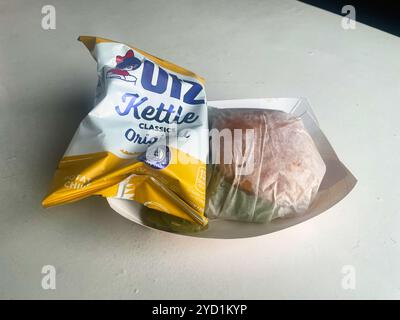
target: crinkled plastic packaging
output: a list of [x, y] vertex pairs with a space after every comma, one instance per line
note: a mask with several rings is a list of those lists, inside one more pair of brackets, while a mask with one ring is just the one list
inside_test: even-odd
[[326, 170], [325, 164], [311, 137], [304, 126], [301, 119], [282, 111], [274, 110], [250, 109], [222, 109], [212, 108], [210, 112], [210, 130], [216, 129], [217, 137], [222, 142], [212, 139], [211, 148], [213, 160], [209, 167], [210, 182], [207, 191], [208, 202], [206, 212], [210, 217], [251, 222], [266, 222], [274, 219], [304, 214], [310, 206], [316, 195]]
[[[207, 197], [205, 214], [210, 219], [207, 228], [190, 228], [176, 219], [172, 222], [168, 215], [163, 215], [132, 201], [113, 198], [108, 199], [110, 206], [117, 212], [128, 219], [147, 227], [204, 238], [244, 238], [262, 235], [281, 230], [307, 220], [326, 211], [347, 196], [356, 184], [357, 180], [341, 161], [321, 129], [314, 113], [307, 100], [303, 98], [263, 98], [259, 99], [243, 99], [208, 101], [210, 137], [210, 155], [207, 170]], [[235, 138], [235, 130], [239, 130], [240, 138]], [[246, 134], [248, 130], [254, 130], [253, 134]], [[218, 139], [214, 140], [214, 130]], [[225, 138], [232, 137], [232, 142]], [[224, 150], [231, 144], [231, 149]]]
[[98, 82], [94, 107], [81, 123], [57, 168], [49, 193], [43, 201], [43, 206], [48, 207], [76, 201], [92, 195], [99, 195], [110, 198], [134, 200], [146, 206], [194, 223], [206, 225], [208, 219], [204, 216], [206, 180], [206, 163], [208, 152], [208, 125], [206, 99], [203, 79], [192, 72], [128, 45], [97, 37], [81, 36], [79, 39], [88, 49], [97, 63]]

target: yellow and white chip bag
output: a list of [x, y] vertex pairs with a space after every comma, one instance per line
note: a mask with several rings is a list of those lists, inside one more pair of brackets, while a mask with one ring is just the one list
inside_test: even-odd
[[97, 37], [82, 36], [78, 39], [85, 44], [97, 62], [98, 82], [94, 107], [81, 123], [57, 168], [50, 191], [41, 204], [46, 207], [68, 203], [93, 195], [134, 200], [154, 209], [203, 225], [208, 223], [204, 215], [206, 178], [206, 162], [208, 154], [208, 125], [206, 99], [203, 79], [192, 72], [128, 45]]

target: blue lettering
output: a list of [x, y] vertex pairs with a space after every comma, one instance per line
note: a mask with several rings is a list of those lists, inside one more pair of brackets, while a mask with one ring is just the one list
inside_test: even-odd
[[165, 92], [167, 87], [168, 77], [168, 73], [160, 67], [157, 69], [159, 70], [156, 84], [154, 85], [153, 86], [152, 82], [155, 66], [151, 61], [147, 60], [145, 60], [143, 66], [143, 73], [141, 79], [141, 83], [144, 89], [160, 94]]
[[140, 96], [138, 94], [126, 93], [122, 96], [122, 102], [124, 102], [125, 104], [126, 98], [127, 97], [131, 97], [131, 98], [125, 110], [123, 111], [122, 112], [119, 106], [114, 107], [116, 111], [119, 115], [123, 116], [128, 115], [132, 108], [134, 110], [134, 114], [135, 118], [139, 119], [138, 111], [137, 109], [139, 105], [148, 100], [148, 98], [146, 97], [141, 98], [140, 101], [135, 104], [136, 99]]
[[145, 137], [143, 137], [138, 133], [135, 132], [134, 129], [130, 128], [125, 132], [125, 136], [128, 141], [133, 142], [139, 144], [146, 144], [150, 145], [156, 142], [158, 139], [157, 137], [153, 137], [149, 139], [147, 134]]
[[180, 99], [181, 93], [182, 84], [180, 79], [175, 75], [173, 75], [171, 74], [172, 79], [171, 96], [172, 97], [178, 99]]
[[187, 80], [183, 80], [179, 78], [175, 75], [167, 73], [165, 70], [158, 66], [158, 72], [156, 84], [154, 86], [152, 82], [155, 70], [155, 64], [149, 60], [145, 60], [143, 64], [143, 71], [141, 79], [141, 83], [144, 89], [156, 93], [161, 94], [166, 91], [168, 85], [169, 77], [170, 76], [172, 80], [171, 88], [170, 97], [180, 100], [182, 92], [182, 81], [191, 85], [191, 86], [188, 90], [183, 97], [183, 102], [193, 105], [204, 104], [206, 100], [202, 99], [195, 100], [196, 98], [201, 91], [203, 90], [203, 86], [199, 83]]
[[203, 87], [199, 84], [195, 82], [185, 80], [186, 83], [190, 83], [192, 86], [185, 94], [183, 98], [183, 101], [188, 104], [196, 105], [199, 104], [203, 104], [205, 103], [204, 99], [199, 100], [195, 100], [195, 99], [200, 92], [202, 91]]

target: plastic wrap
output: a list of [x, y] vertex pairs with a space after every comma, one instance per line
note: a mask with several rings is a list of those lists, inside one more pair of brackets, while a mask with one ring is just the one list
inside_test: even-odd
[[[326, 167], [311, 137], [304, 126], [301, 119], [282, 111], [253, 109], [217, 109], [213, 108], [210, 112], [210, 129], [220, 133], [227, 130], [224, 135], [214, 136], [210, 143], [213, 154], [213, 161], [208, 168], [210, 177], [207, 192], [207, 202], [206, 213], [209, 217], [255, 222], [264, 222], [279, 218], [295, 215], [304, 214], [310, 206], [315, 197], [325, 173]], [[226, 143], [233, 144], [231, 148], [227, 147]], [[232, 138], [227, 140], [229, 133]], [[221, 140], [215, 142], [215, 137]]]
[[[179, 226], [171, 228], [172, 223], [164, 219], [163, 226], [157, 225], [149, 221], [146, 208], [134, 202], [121, 199], [108, 198], [108, 202], [114, 210], [128, 219], [147, 227], [165, 230], [172, 232], [204, 238], [243, 238], [263, 235], [283, 229], [307, 220], [324, 212], [346, 197], [358, 181], [339, 159], [331, 145], [319, 126], [317, 118], [307, 100], [303, 98], [262, 98], [260, 99], [245, 99], [208, 101], [210, 123], [214, 122], [215, 117], [214, 108], [219, 112], [234, 111], [231, 109], [255, 109], [259, 111], [268, 110], [282, 111], [289, 116], [300, 120], [304, 128], [311, 138], [325, 166], [326, 170], [317, 192], [306, 211], [296, 212], [285, 214], [283, 218], [274, 218], [279, 215], [273, 215], [272, 205], [261, 198], [251, 199], [252, 195], [248, 192], [237, 188], [235, 206], [226, 201], [226, 197], [213, 198], [215, 208], [230, 208], [234, 211], [219, 211], [224, 217], [218, 216], [218, 211], [213, 213], [207, 205], [206, 212], [210, 219], [207, 229], [202, 228], [190, 231]], [[207, 197], [209, 202], [213, 186], [212, 181], [217, 182], [221, 176], [216, 175], [211, 179], [213, 171], [219, 164], [208, 163], [207, 178], [209, 182], [207, 190]], [[252, 216], [248, 214], [248, 207], [254, 208]], [[248, 223], [250, 217], [253, 221], [265, 223]], [[221, 180], [227, 184], [230, 191], [229, 182]], [[217, 205], [221, 202], [225, 207]], [[242, 202], [240, 198], [246, 198]], [[243, 146], [239, 149], [243, 151]]]

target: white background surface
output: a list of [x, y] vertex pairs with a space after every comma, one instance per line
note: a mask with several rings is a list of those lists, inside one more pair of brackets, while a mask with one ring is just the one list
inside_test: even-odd
[[[0, 298], [191, 298], [196, 299], [231, 298], [235, 299], [260, 298], [400, 298], [400, 211], [399, 207], [400, 117], [400, 38], [360, 24], [353, 30], [342, 30], [341, 17], [296, 1], [221, 1], [211, 4], [206, 1], [84, 1], [0, 1]], [[305, 96], [309, 99], [324, 131], [341, 159], [360, 181], [348, 197], [324, 214], [291, 228], [267, 236], [238, 240], [214, 240], [190, 238], [149, 230], [128, 221], [111, 210], [104, 199], [92, 198], [73, 204], [45, 210], [40, 205], [57, 164], [80, 121], [91, 107], [96, 81], [95, 63], [85, 48], [75, 39], [81, 34], [97, 35], [125, 42], [191, 69], [207, 79], [208, 100], [244, 98]], [[57, 30], [44, 31], [41, 27], [41, 6], [53, 3], [57, 14]], [[57, 271], [57, 289], [45, 291], [41, 288], [42, 265], [53, 264]], [[354, 266], [356, 273], [356, 290], [344, 290], [341, 285], [344, 265]]]

